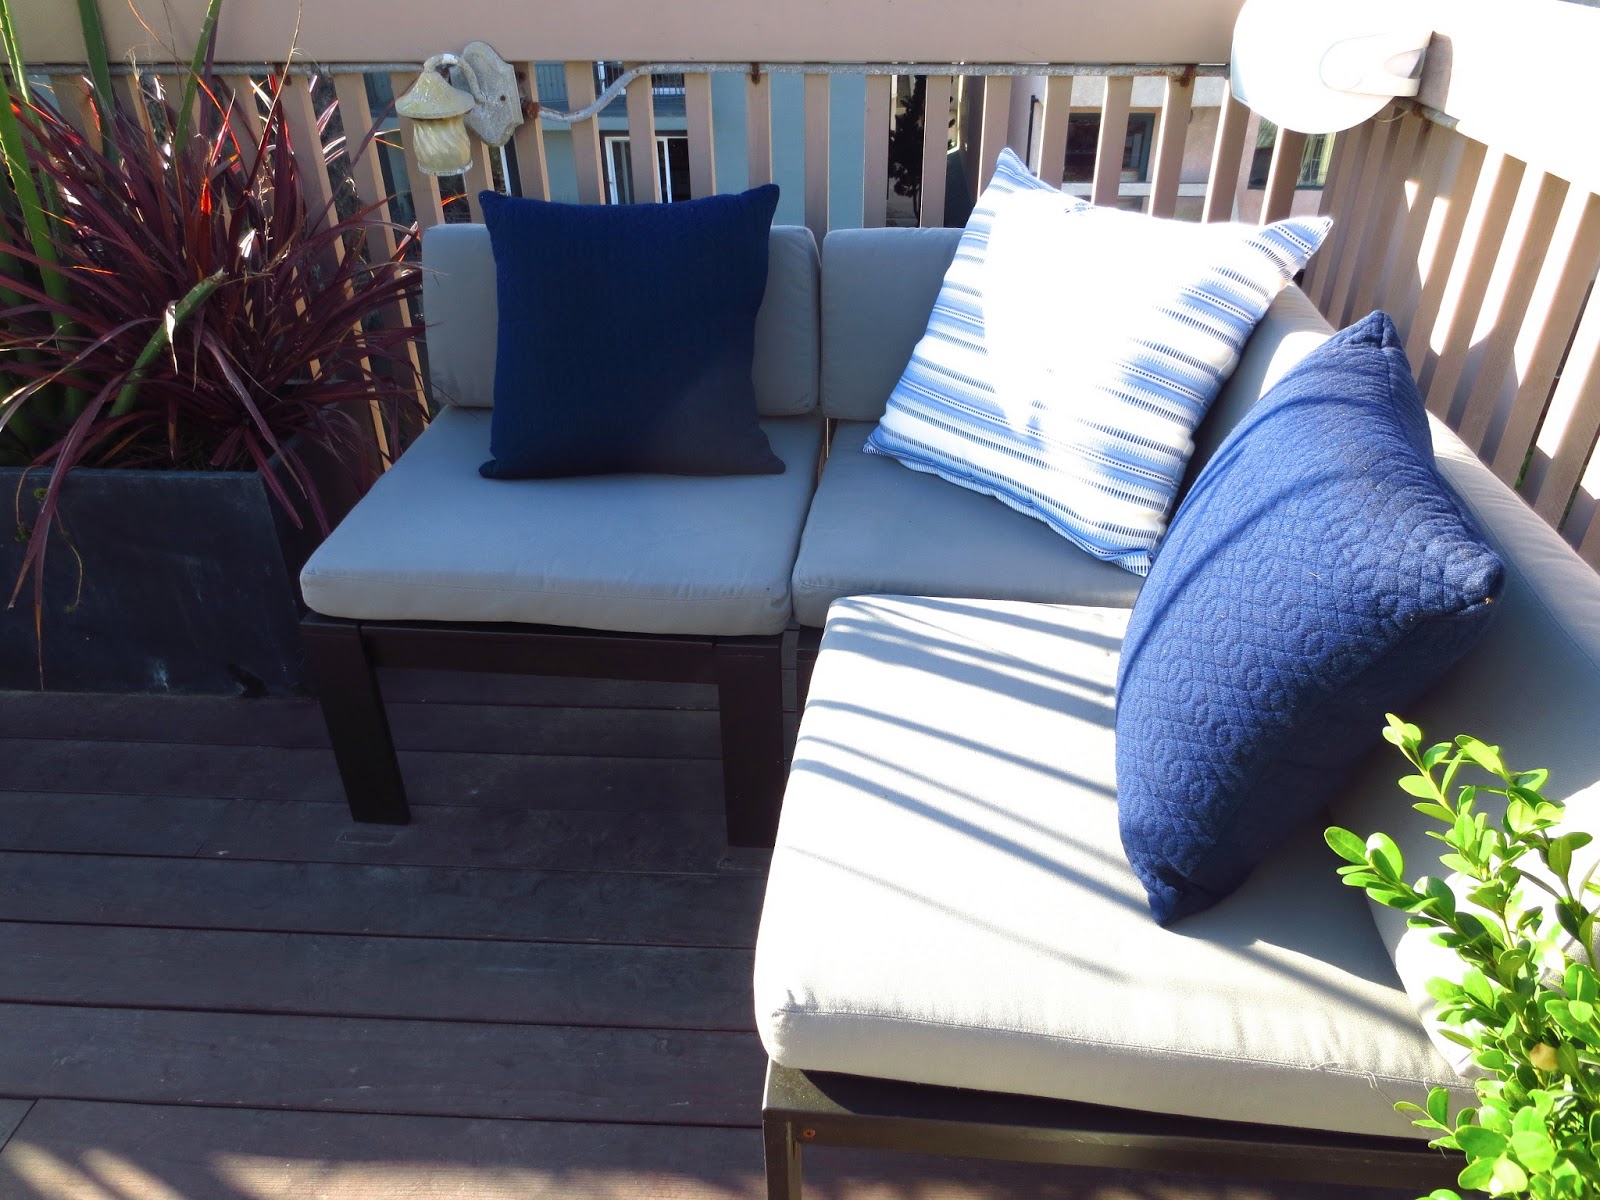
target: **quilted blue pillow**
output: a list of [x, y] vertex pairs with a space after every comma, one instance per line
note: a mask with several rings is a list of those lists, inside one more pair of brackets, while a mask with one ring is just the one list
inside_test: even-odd
[[1087, 204], [1041, 182], [1008, 150], [969, 219], [925, 331], [865, 448], [989, 496], [1042, 521], [1088, 553], [1146, 575], [1193, 448], [1192, 434], [1235, 366], [1242, 346], [1276, 295], [1305, 264], [1330, 228], [1327, 217], [1293, 218], [1264, 226], [1167, 220]]
[[1503, 566], [1434, 464], [1427, 419], [1394, 325], [1376, 312], [1314, 350], [1249, 411], [1201, 473], [1177, 513], [1131, 615], [1119, 671], [1116, 730], [1119, 818], [1124, 849], [1162, 925], [1212, 906], [1235, 889], [1255, 866], [1320, 812], [1376, 741], [1386, 711], [1404, 712], [1484, 632], [1502, 584]]
[[766, 286], [769, 234], [779, 189], [768, 185], [737, 195], [719, 195], [680, 203], [621, 206], [559, 204], [482, 192], [480, 196], [497, 268], [498, 334], [490, 460], [480, 470], [488, 478], [538, 478], [615, 473], [714, 475], [781, 473], [784, 469], [759, 425], [752, 376], [755, 324]]

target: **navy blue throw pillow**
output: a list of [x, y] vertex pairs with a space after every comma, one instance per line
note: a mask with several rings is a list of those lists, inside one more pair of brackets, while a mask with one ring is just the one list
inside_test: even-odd
[[769, 236], [779, 189], [770, 184], [738, 195], [720, 195], [678, 203], [617, 206], [559, 204], [482, 192], [480, 197], [497, 267], [498, 336], [490, 460], [480, 472], [492, 478], [540, 478], [617, 473], [708, 475], [775, 474], [784, 470], [758, 423], [752, 371], [755, 323], [766, 286]]
[[1435, 465], [1425, 412], [1394, 325], [1381, 311], [1336, 335], [1300, 362], [1249, 411], [1198, 477], [1175, 517], [1132, 612], [1119, 669], [1116, 727], [1119, 820], [1124, 850], [1148, 894], [1152, 914], [1164, 925], [1212, 906], [1240, 885], [1252, 869], [1318, 815], [1352, 775], [1352, 765], [1377, 744], [1385, 711], [1404, 712], [1484, 631], [1501, 588], [1504, 567]]

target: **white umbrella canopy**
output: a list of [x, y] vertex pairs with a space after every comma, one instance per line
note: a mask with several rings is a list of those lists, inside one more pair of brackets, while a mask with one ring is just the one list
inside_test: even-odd
[[1432, 35], [1432, 25], [1422, 7], [1393, 0], [1340, 0], [1336, 3], [1308, 3], [1304, 0], [1246, 0], [1235, 23], [1231, 65], [1233, 96], [1280, 127], [1307, 133], [1329, 133], [1350, 128], [1377, 114], [1396, 97], [1416, 95], [1422, 55]]

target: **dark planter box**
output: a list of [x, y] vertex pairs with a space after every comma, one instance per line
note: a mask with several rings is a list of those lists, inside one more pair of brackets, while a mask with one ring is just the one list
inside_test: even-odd
[[[303, 609], [298, 586], [299, 571], [322, 536], [307, 512], [299, 530], [287, 519], [257, 473], [74, 469], [62, 490], [59, 525], [51, 534], [42, 607], [42, 661], [34, 634], [34, 585], [31, 576], [11, 609], [0, 609], [0, 688], [60, 691], [165, 692], [262, 695], [309, 691], [297, 625]], [[354, 504], [355, 490], [343, 467], [325, 455], [314, 466], [331, 526]], [[26, 543], [9, 536], [0, 545], [0, 584], [8, 598], [18, 575]], [[22, 470], [0, 468], [0, 495], [7, 526], [15, 526]], [[20, 494], [21, 525], [30, 525], [49, 472], [30, 471]]]

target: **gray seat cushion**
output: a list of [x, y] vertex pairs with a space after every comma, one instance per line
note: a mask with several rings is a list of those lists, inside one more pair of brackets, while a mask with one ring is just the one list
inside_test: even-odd
[[[992, 499], [860, 450], [920, 335], [960, 231], [869, 230], [832, 232], [825, 241], [823, 411], [841, 418], [808, 521], [793, 579], [795, 614], [801, 624], [820, 628], [830, 603], [842, 596], [876, 593], [1005, 599], [1130, 607], [1143, 583], [1139, 577], [1081, 551], [1044, 524]], [[1282, 291], [1247, 344], [1238, 367], [1198, 431], [1186, 487], [1240, 417], [1270, 385], [1332, 331], [1297, 287]]]
[[1430, 1045], [1396, 976], [1361, 895], [1338, 882], [1335, 860], [1312, 828], [1219, 905], [1168, 930], [1155, 925], [1119, 843], [1114, 776], [1114, 684], [1126, 611], [999, 602], [866, 597], [836, 603], [823, 639], [786, 794], [757, 948], [755, 992], [759, 1031], [772, 1058], [791, 1067], [1069, 1099], [1147, 1111], [1372, 1134], [1417, 1135], [1393, 1101], [1420, 1101], [1431, 1084], [1462, 1085]]
[[301, 576], [306, 603], [320, 614], [349, 618], [475, 622], [510, 621], [617, 631], [733, 636], [777, 633], [791, 621], [790, 574], [814, 481], [821, 440], [820, 421], [809, 417], [773, 418], [760, 423], [787, 469], [782, 475], [732, 477], [616, 476], [514, 481], [482, 479], [477, 467], [487, 458], [491, 410], [448, 407], [360, 502], [308, 562]]
[[952, 597], [980, 597], [1131, 607], [1143, 579], [1117, 566], [1094, 558], [1036, 520], [998, 501], [861, 450], [872, 422], [840, 422], [806, 526], [793, 576], [794, 610], [800, 624], [821, 627], [831, 603], [842, 596], [882, 593]]

